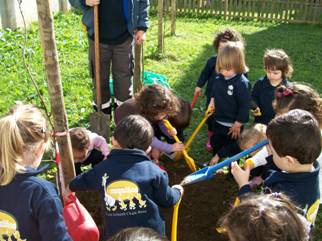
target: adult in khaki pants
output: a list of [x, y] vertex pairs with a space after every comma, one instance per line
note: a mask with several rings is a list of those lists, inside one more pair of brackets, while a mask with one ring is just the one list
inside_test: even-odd
[[148, 27], [148, 12], [149, 0], [69, 0], [70, 4], [74, 7], [83, 11], [83, 16], [82, 21], [87, 29], [89, 45], [89, 66], [90, 74], [93, 80], [93, 92], [95, 98], [95, 69], [94, 46], [94, 15], [93, 6], [99, 5], [99, 17], [101, 68], [101, 79], [102, 111], [107, 114], [111, 113], [112, 104], [109, 86], [110, 71], [112, 68], [112, 77], [114, 81], [114, 92], [116, 105], [120, 105], [132, 96], [133, 54], [133, 37], [136, 44], [142, 44], [145, 39], [145, 33]]

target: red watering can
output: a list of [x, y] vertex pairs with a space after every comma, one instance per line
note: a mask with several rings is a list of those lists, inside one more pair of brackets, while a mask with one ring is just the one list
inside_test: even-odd
[[70, 194], [68, 197], [69, 200], [65, 202], [65, 208], [64, 206], [63, 214], [68, 231], [73, 241], [99, 241], [99, 231], [93, 219], [89, 213], [85, 208], [79, 201], [74, 194]]

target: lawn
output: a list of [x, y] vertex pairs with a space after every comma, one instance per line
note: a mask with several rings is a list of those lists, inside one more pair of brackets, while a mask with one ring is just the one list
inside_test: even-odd
[[[177, 36], [169, 36], [170, 22], [166, 21], [165, 55], [160, 58], [156, 55], [157, 43], [157, 24], [156, 19], [152, 18], [151, 25], [144, 48], [145, 60], [144, 70], [152, 71], [167, 76], [172, 87], [178, 95], [188, 100], [192, 98], [196, 81], [208, 57], [214, 54], [212, 40], [215, 32], [225, 27], [233, 27], [242, 33], [246, 40], [246, 62], [250, 69], [249, 78], [253, 82], [263, 75], [262, 57], [266, 48], [283, 48], [291, 58], [295, 69], [292, 81], [305, 82], [309, 83], [321, 93], [322, 89], [322, 53], [321, 49], [322, 37], [322, 26], [308, 25], [264, 23], [248, 22], [227, 22], [217, 19], [203, 19], [177, 18]], [[55, 16], [56, 43], [58, 48], [62, 82], [68, 118], [70, 126], [88, 126], [88, 116], [91, 111], [91, 81], [88, 75], [87, 62], [87, 40], [80, 21], [80, 16], [72, 12], [65, 15], [59, 14]], [[22, 48], [24, 44], [24, 34], [18, 30], [8, 30], [0, 30], [0, 70], [1, 74], [0, 89], [0, 114], [4, 113], [18, 100], [39, 104], [39, 100], [29, 79], [22, 63]], [[28, 42], [26, 48], [29, 63], [32, 73], [45, 97], [46, 102], [49, 106], [48, 99], [37, 25], [35, 24], [28, 30]], [[211, 156], [204, 151], [205, 131], [198, 136], [192, 149], [192, 154], [196, 160], [205, 161]], [[196, 125], [201, 117], [204, 104], [202, 99], [198, 104], [194, 114], [192, 126]], [[318, 233], [322, 233], [322, 216], [321, 211], [317, 226]], [[188, 133], [192, 132], [190, 127]]]

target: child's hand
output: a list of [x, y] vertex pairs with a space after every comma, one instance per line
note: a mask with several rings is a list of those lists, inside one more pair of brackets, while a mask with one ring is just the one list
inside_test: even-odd
[[257, 109], [252, 110], [252, 114], [256, 117], [257, 116], [261, 116], [261, 111], [259, 107], [255, 108]]
[[175, 152], [183, 151], [184, 149], [184, 144], [180, 143], [176, 143], [172, 144], [172, 151]]
[[229, 129], [228, 135], [232, 134], [231, 135], [231, 136], [233, 139], [237, 139], [240, 135], [240, 131], [242, 124], [240, 122], [236, 121], [235, 121], [234, 125]]
[[208, 106], [208, 110], [214, 110], [215, 106], [214, 102], [214, 98], [211, 98], [210, 102]]
[[220, 159], [220, 157], [216, 154], [211, 160], [209, 163], [209, 166], [211, 166], [217, 163], [218, 163], [218, 162]]
[[91, 7], [96, 5], [100, 4], [100, 0], [86, 0], [86, 5]]
[[63, 198], [64, 201], [67, 202], [69, 201], [69, 197], [72, 192], [71, 191], [69, 188], [69, 186], [67, 186], [65, 190], [64, 190], [62, 194]]
[[196, 87], [194, 93], [195, 96], [201, 96], [202, 92], [202, 89], [200, 87]]
[[239, 187], [240, 188], [245, 185], [249, 183], [248, 182], [250, 174], [250, 170], [246, 165], [246, 169], [244, 170], [239, 166], [237, 162], [233, 162], [231, 168], [231, 172], [234, 177], [235, 181], [238, 183]]
[[184, 190], [182, 186], [180, 185], [173, 185], [172, 188], [175, 188], [179, 190], [181, 195], [182, 196], [184, 192]]
[[177, 130], [174, 128], [170, 129], [172, 130], [168, 130], [169, 134], [172, 136], [177, 135]]

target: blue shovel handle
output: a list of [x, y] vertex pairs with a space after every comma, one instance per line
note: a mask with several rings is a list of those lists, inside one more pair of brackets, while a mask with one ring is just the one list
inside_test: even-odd
[[222, 168], [226, 166], [228, 166], [233, 162], [238, 160], [245, 156], [246, 156], [268, 144], [268, 140], [265, 140], [257, 144], [252, 147], [245, 150], [221, 162], [215, 165], [206, 167], [199, 170], [185, 177], [181, 183], [183, 185], [185, 185], [194, 183], [206, 180], [211, 179], [216, 172], [217, 171]]

